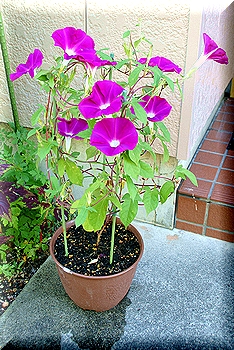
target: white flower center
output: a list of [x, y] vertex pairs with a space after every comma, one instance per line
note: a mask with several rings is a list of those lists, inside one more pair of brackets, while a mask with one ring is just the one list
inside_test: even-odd
[[153, 112], [149, 112], [147, 115], [148, 118], [152, 118], [156, 116], [155, 115]]
[[115, 148], [119, 146], [120, 145], [120, 141], [118, 140], [113, 140], [110, 142], [110, 146], [113, 148]]
[[76, 52], [72, 49], [66, 48], [65, 52], [66, 52], [67, 55], [72, 56], [76, 55]]
[[110, 105], [110, 103], [105, 103], [107, 104], [100, 105], [99, 109], [100, 108], [102, 110], [103, 110], [109, 107]]

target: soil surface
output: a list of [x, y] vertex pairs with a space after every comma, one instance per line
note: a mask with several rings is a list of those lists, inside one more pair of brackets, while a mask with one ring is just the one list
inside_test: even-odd
[[[0, 314], [1, 316], [19, 294], [35, 273], [47, 258], [49, 255], [49, 249], [44, 252], [40, 252], [38, 256], [35, 260], [27, 259], [21, 267], [20, 271], [11, 278], [7, 278], [0, 274]], [[9, 254], [7, 257], [7, 261], [9, 262], [15, 259], [15, 257]]]
[[55, 245], [54, 254], [58, 262], [59, 262], [64, 266], [77, 273], [91, 276], [110, 275], [118, 273], [130, 267], [137, 259], [140, 253], [140, 246], [138, 241], [134, 234], [120, 225], [116, 225], [114, 252], [114, 257], [113, 264], [110, 264], [109, 259], [110, 255], [111, 233], [111, 226], [109, 225], [101, 232], [99, 243], [97, 243], [98, 239], [97, 233], [91, 232], [87, 232], [81, 227], [76, 228], [75, 226], [71, 227], [67, 232], [68, 249], [69, 255], [66, 257], [64, 253], [64, 244], [63, 235], [61, 234], [56, 241]]

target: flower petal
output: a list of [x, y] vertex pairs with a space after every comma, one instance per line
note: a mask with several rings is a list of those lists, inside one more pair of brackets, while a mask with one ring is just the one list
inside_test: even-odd
[[76, 135], [78, 134], [78, 133], [88, 128], [88, 125], [86, 121], [82, 119], [70, 118], [72, 119], [68, 120], [58, 117], [60, 118], [56, 118], [60, 121], [57, 124], [59, 134], [66, 137], [78, 139], [78, 140], [82, 138]]
[[16, 72], [11, 74], [10, 75], [11, 82], [17, 79], [23, 75], [24, 74], [29, 73], [32, 79], [33, 78], [35, 74], [35, 69], [40, 67], [42, 64], [43, 58], [44, 58], [42, 53], [39, 49], [35, 49], [33, 53], [30, 53], [25, 64], [21, 64], [16, 68]]
[[140, 103], [145, 110], [147, 114], [147, 117], [149, 121], [156, 122], [161, 121], [169, 115], [172, 108], [172, 107], [165, 99], [158, 96], [150, 97], [152, 96], [147, 95], [143, 97], [142, 102], [140, 102]]
[[94, 46], [94, 42], [92, 38], [86, 34], [83, 30], [72, 27], [64, 27], [66, 28], [59, 29], [53, 32], [52, 37], [54, 41], [54, 45], [61, 47], [64, 51], [64, 58], [68, 60], [68, 59], [80, 57], [84, 59], [88, 57], [89, 58], [95, 54]]
[[121, 95], [124, 89], [121, 86], [114, 82], [109, 80], [102, 80], [104, 81], [99, 81], [94, 84], [92, 92], [89, 96], [85, 98], [79, 103], [78, 107], [83, 116], [87, 119], [99, 117], [99, 116], [112, 114], [119, 111], [122, 105], [122, 97]]
[[97, 122], [94, 127], [90, 140], [90, 145], [94, 146], [103, 153], [108, 156], [114, 156], [125, 151], [134, 149], [137, 144], [138, 140], [138, 134], [133, 123], [128, 119], [117, 117], [119, 118], [105, 118]]
[[203, 33], [203, 38], [205, 47], [204, 48], [204, 55], [207, 56], [207, 59], [210, 59], [215, 61], [221, 64], [228, 64], [228, 58], [225, 51], [221, 48], [219, 48], [217, 44], [205, 33]]
[[[179, 66], [175, 64], [171, 61], [168, 59], [164, 57], [156, 56], [157, 57], [152, 57], [149, 61], [148, 65], [152, 67], [157, 66], [158, 66], [158, 68], [164, 72], [175, 72], [179, 74], [182, 70]], [[138, 61], [143, 64], [144, 64], [147, 62], [147, 58], [142, 58]]]

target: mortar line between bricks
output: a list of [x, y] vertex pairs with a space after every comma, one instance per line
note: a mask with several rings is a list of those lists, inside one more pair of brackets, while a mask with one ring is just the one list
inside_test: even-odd
[[204, 236], [206, 235], [207, 223], [208, 216], [209, 210], [210, 202], [207, 201], [206, 204], [206, 208], [204, 218], [203, 228], [202, 235]]
[[226, 149], [222, 157], [222, 159], [220, 163], [214, 179], [208, 194], [207, 199], [210, 199], [213, 192], [214, 187], [216, 183], [221, 170], [224, 162], [226, 158], [228, 151], [227, 149]]

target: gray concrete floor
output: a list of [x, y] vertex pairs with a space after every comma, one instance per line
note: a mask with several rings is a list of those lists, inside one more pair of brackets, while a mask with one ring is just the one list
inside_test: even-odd
[[234, 282], [234, 244], [175, 229], [169, 230], [144, 223], [136, 222], [134, 224], [142, 234], [145, 244], [145, 251], [128, 294], [121, 303], [111, 310], [101, 313], [97, 313], [93, 311], [85, 311], [74, 305], [64, 291], [59, 279], [54, 263], [49, 257], [46, 261], [13, 303], [0, 318], [0, 348], [11, 349], [108, 349], [116, 350], [145, 349], [234, 349], [234, 324], [233, 320], [234, 302], [233, 298]]

